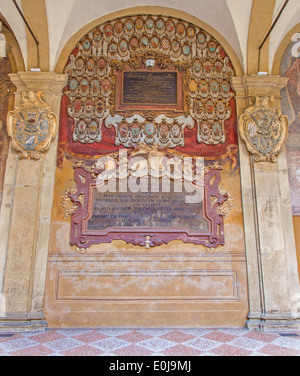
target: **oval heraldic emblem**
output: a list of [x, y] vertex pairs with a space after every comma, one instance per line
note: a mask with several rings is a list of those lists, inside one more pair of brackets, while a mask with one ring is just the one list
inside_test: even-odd
[[58, 121], [56, 116], [47, 103], [42, 100], [43, 92], [22, 92], [22, 100], [20, 105], [16, 106], [14, 110], [8, 113], [7, 124], [8, 135], [12, 138], [12, 144], [13, 148], [20, 152], [20, 158], [35, 159], [40, 159], [41, 153], [47, 151], [49, 148], [51, 143], [57, 132]]
[[239, 118], [239, 130], [241, 138], [245, 141], [247, 148], [250, 153], [254, 154], [254, 158], [256, 162], [275, 162], [277, 157], [281, 151], [283, 143], [286, 141], [288, 134], [288, 118], [279, 111], [274, 105], [274, 98], [267, 96], [265, 97], [256, 97], [256, 101], [254, 105], [245, 110], [244, 114]]

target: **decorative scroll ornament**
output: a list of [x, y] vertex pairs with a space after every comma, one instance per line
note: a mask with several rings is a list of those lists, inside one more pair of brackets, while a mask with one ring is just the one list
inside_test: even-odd
[[14, 110], [8, 113], [7, 124], [8, 135], [12, 138], [12, 144], [13, 148], [20, 152], [20, 158], [34, 159], [36, 160], [40, 159], [41, 155], [49, 149], [51, 142], [54, 138], [56, 136], [58, 124], [57, 117], [51, 110], [47, 103], [42, 100], [43, 92], [22, 92], [22, 101], [20, 105], [16, 106]]
[[106, 127], [109, 128], [113, 126], [116, 130], [116, 136], [115, 145], [117, 146], [122, 145], [126, 147], [131, 147], [138, 144], [155, 145], [159, 145], [164, 147], [173, 148], [177, 146], [185, 146], [184, 136], [183, 132], [186, 126], [191, 130], [194, 126], [194, 121], [190, 116], [188, 117], [180, 116], [174, 119], [161, 115], [154, 119], [147, 119], [139, 115], [132, 116], [131, 118], [124, 118], [118, 115], [113, 117], [109, 116], [106, 121]]
[[65, 191], [62, 197], [61, 206], [65, 213], [64, 218], [68, 218], [69, 217], [77, 211], [78, 205], [73, 203], [70, 197], [69, 198], [69, 194], [73, 194], [73, 195], [77, 193], [77, 190], [75, 186], [71, 186], [70, 188]]
[[244, 114], [239, 118], [239, 130], [241, 138], [245, 141], [247, 148], [254, 156], [255, 162], [276, 162], [277, 157], [281, 151], [282, 147], [288, 136], [288, 118], [277, 109], [274, 104], [274, 97], [264, 96], [266, 97], [257, 97], [254, 105], [245, 110]]

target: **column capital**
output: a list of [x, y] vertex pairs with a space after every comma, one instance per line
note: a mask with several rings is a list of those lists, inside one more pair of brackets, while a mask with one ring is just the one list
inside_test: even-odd
[[14, 74], [10, 74], [9, 76], [12, 82], [17, 88], [16, 95], [25, 92], [34, 91], [36, 92], [41, 91], [46, 94], [50, 93], [62, 95], [62, 90], [67, 83], [67, 74], [58, 74], [54, 72], [19, 72]]
[[260, 97], [268, 96], [272, 96], [276, 99], [280, 99], [280, 93], [281, 89], [287, 86], [288, 78], [277, 75], [268, 75], [264, 76], [260, 75], [253, 76], [233, 77], [232, 82], [233, 87], [236, 92], [237, 97], [241, 97], [245, 98], [261, 96]]

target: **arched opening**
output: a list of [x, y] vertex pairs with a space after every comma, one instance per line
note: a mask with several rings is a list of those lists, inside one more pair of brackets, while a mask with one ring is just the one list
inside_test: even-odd
[[235, 73], [229, 56], [219, 41], [201, 27], [180, 18], [149, 14], [139, 14], [111, 19], [93, 28], [82, 37], [70, 54], [64, 70], [69, 79], [62, 100], [56, 177], [48, 265], [45, 313], [50, 326], [243, 326], [248, 312], [246, 265], [243, 231], [235, 94], [231, 86], [231, 80]]

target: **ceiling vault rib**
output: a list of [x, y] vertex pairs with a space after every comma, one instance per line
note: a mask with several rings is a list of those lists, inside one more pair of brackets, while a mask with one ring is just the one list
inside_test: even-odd
[[289, 2], [289, 0], [286, 0], [278, 15], [271, 26], [267, 34], [262, 42], [259, 47], [259, 50], [261, 50], [261, 49], [270, 35], [276, 25], [284, 10]]
[[37, 59], [38, 67], [40, 66], [39, 49], [39, 42], [33, 31], [28, 22], [24, 14], [16, 1], [17, 0], [13, 0], [13, 2], [17, 9], [27, 28], [30, 33], [36, 44], [37, 50]]
[[289, 0], [286, 0], [276, 18], [272, 24], [265, 37], [259, 47], [259, 70], [260, 68], [260, 62], [261, 52], [262, 48], [272, 32], [281, 16], [284, 10], [288, 4], [289, 2]]

